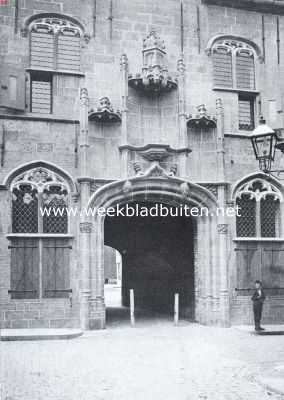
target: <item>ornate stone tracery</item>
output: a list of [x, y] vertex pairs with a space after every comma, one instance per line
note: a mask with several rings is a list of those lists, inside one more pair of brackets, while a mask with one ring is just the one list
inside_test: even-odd
[[169, 76], [166, 64], [166, 54], [164, 41], [161, 39], [155, 31], [151, 31], [149, 35], [144, 39], [142, 52], [143, 58], [142, 74], [139, 73], [134, 76], [130, 74], [129, 77], [129, 84], [132, 88], [151, 93], [158, 93], [170, 91], [177, 87], [177, 81]]
[[55, 186], [59, 187], [63, 190], [68, 191], [68, 188], [62, 177], [61, 177], [56, 173], [47, 169], [42, 167], [38, 167], [27, 171], [21, 174], [12, 181], [11, 190], [18, 188], [22, 185], [28, 185], [36, 189], [40, 193], [50, 189], [51, 186]]
[[278, 189], [273, 185], [269, 182], [259, 178], [256, 178], [246, 183], [239, 188], [236, 195], [236, 199], [240, 198], [244, 195], [249, 195], [250, 199], [255, 199], [257, 202], [267, 198], [267, 196], [271, 196], [274, 200], [278, 200], [283, 203], [283, 198], [282, 194], [279, 189]]
[[31, 23], [29, 27], [30, 31], [58, 34], [78, 36], [82, 36], [82, 31], [80, 27], [74, 23], [69, 20], [57, 17], [43, 17], [45, 18], [40, 18]]

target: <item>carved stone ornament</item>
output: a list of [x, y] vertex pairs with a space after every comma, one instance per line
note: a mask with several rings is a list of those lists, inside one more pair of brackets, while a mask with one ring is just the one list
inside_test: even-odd
[[216, 184], [206, 183], [201, 183], [200, 185], [202, 186], [208, 190], [217, 198], [218, 198], [218, 186]]
[[11, 189], [17, 188], [18, 190], [21, 185], [29, 185], [34, 188], [38, 189], [38, 192], [42, 192], [45, 190], [49, 190], [51, 186], [59, 187], [63, 190], [69, 190], [64, 180], [57, 174], [47, 169], [42, 167], [38, 167], [25, 172], [19, 175], [13, 182], [11, 186]]
[[131, 191], [132, 187], [132, 183], [128, 180], [126, 181], [125, 182], [122, 189], [124, 193], [127, 193]]
[[169, 178], [170, 176], [169, 174], [164, 168], [160, 166], [158, 162], [154, 162], [150, 167], [145, 173], [144, 175], [147, 177], [156, 178]]
[[143, 56], [143, 62], [142, 73], [139, 73], [134, 76], [130, 74], [129, 77], [129, 85], [133, 88], [150, 94], [156, 93], [167, 92], [177, 88], [177, 81], [169, 76], [165, 58], [166, 56], [164, 40], [163, 42], [155, 31], [151, 31], [149, 35], [144, 39], [142, 52]]
[[103, 97], [99, 99], [99, 104], [96, 110], [92, 109], [89, 112], [89, 120], [91, 121], [112, 123], [115, 122], [121, 122], [121, 113], [119, 110], [115, 111], [114, 110], [108, 97]]
[[180, 186], [180, 190], [183, 196], [186, 197], [189, 195], [190, 191], [190, 190], [189, 186], [187, 182], [183, 182]]
[[215, 117], [212, 117], [207, 114], [207, 112], [206, 108], [204, 104], [197, 106], [197, 114], [194, 116], [190, 115], [187, 121], [187, 125], [191, 127], [195, 127], [207, 129], [212, 128], [216, 128], [217, 124], [217, 121]]
[[218, 224], [217, 227], [217, 232], [220, 234], [227, 234], [228, 232], [228, 224]]
[[80, 232], [83, 233], [90, 233], [92, 232], [92, 228], [93, 224], [90, 222], [83, 222], [81, 223], [80, 224]]
[[45, 18], [40, 18], [32, 22], [29, 26], [30, 31], [49, 33], [57, 33], [64, 34], [68, 35], [81, 36], [83, 32], [79, 26], [67, 19], [62, 19], [58, 17], [43, 17]]
[[279, 189], [278, 189], [269, 182], [265, 180], [259, 179], [261, 178], [256, 178], [242, 185], [237, 191], [236, 198], [240, 198], [244, 195], [249, 195], [250, 199], [255, 199], [256, 202], [260, 202], [262, 199], [266, 199], [267, 196], [272, 197], [275, 201], [280, 200], [278, 201], [283, 202], [283, 198], [282, 194]]

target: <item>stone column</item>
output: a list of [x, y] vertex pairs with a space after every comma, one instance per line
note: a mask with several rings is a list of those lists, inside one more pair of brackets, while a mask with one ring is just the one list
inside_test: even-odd
[[[128, 92], [128, 59], [126, 54], [122, 54], [120, 62], [121, 70], [121, 96], [122, 100], [121, 113], [121, 146], [128, 144], [127, 123], [127, 116], [128, 110], [127, 106]], [[128, 152], [124, 150], [121, 154], [121, 178], [123, 179], [127, 177], [128, 157]]]
[[[187, 130], [186, 111], [186, 104], [185, 89], [186, 85], [185, 66], [183, 56], [178, 60], [177, 66], [178, 76], [178, 108], [179, 134], [178, 143], [180, 148], [187, 148], [188, 146]], [[179, 159], [179, 173], [180, 177], [186, 179], [186, 170], [187, 158], [188, 156], [186, 152], [180, 154]]]
[[224, 111], [222, 101], [219, 97], [216, 101], [217, 126], [217, 171], [218, 177], [217, 179], [222, 183], [225, 179], [224, 157], [225, 153], [224, 146]]
[[[230, 325], [229, 300], [229, 275], [227, 259], [228, 255], [227, 243], [228, 227], [229, 227], [226, 221], [226, 217], [220, 212], [217, 218], [218, 251], [218, 261], [220, 278], [219, 285], [219, 309], [220, 313], [219, 320], [220, 325], [226, 327]], [[219, 204], [222, 208], [226, 206], [226, 189], [225, 185], [220, 185], [218, 188], [218, 196]]]
[[103, 329], [105, 326], [105, 313], [104, 290], [104, 222], [102, 217], [96, 216], [95, 223], [95, 228], [92, 233], [91, 239], [92, 243], [90, 250], [91, 258], [91, 289], [90, 310], [90, 314], [89, 325], [90, 329]]
[[[81, 280], [80, 291], [80, 313], [81, 329], [89, 329], [89, 309], [90, 287], [90, 243], [91, 225], [86, 214], [81, 212], [80, 217], [80, 222], [79, 243]], [[88, 150], [89, 146], [88, 139], [88, 114], [89, 102], [87, 89], [82, 88], [80, 94], [80, 125], [79, 148], [79, 168], [81, 177], [78, 178], [78, 182], [80, 186], [80, 205], [81, 211], [86, 208], [90, 197], [90, 192], [91, 178], [87, 176], [88, 170]]]

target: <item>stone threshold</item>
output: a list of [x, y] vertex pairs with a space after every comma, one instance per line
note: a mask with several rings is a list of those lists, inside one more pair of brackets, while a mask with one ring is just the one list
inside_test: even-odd
[[263, 328], [265, 328], [265, 330], [263, 331], [259, 331], [259, 332], [254, 330], [254, 326], [250, 325], [233, 326], [233, 328], [259, 336], [265, 336], [280, 335], [284, 335], [284, 325], [266, 325], [262, 324]]
[[83, 334], [83, 331], [79, 329], [0, 329], [0, 341], [26, 341], [49, 340], [62, 340], [73, 339], [79, 337]]

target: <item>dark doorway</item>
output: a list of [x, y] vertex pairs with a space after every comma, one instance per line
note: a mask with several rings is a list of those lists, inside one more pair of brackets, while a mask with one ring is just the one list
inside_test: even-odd
[[[190, 320], [194, 320], [195, 301], [194, 296], [194, 242], [195, 220], [185, 216], [148, 216], [128, 217], [124, 216], [106, 217], [104, 225], [105, 245], [118, 250], [122, 257], [121, 305], [125, 307], [129, 307], [129, 290], [134, 288], [135, 300], [135, 307], [139, 310], [146, 310], [149, 314], [156, 315], [156, 313], [172, 315], [174, 306], [174, 293], [180, 293], [180, 316]], [[146, 203], [127, 203], [131, 207], [145, 207], [149, 209], [159, 203], [144, 202]], [[171, 207], [163, 204], [170, 211]]]

